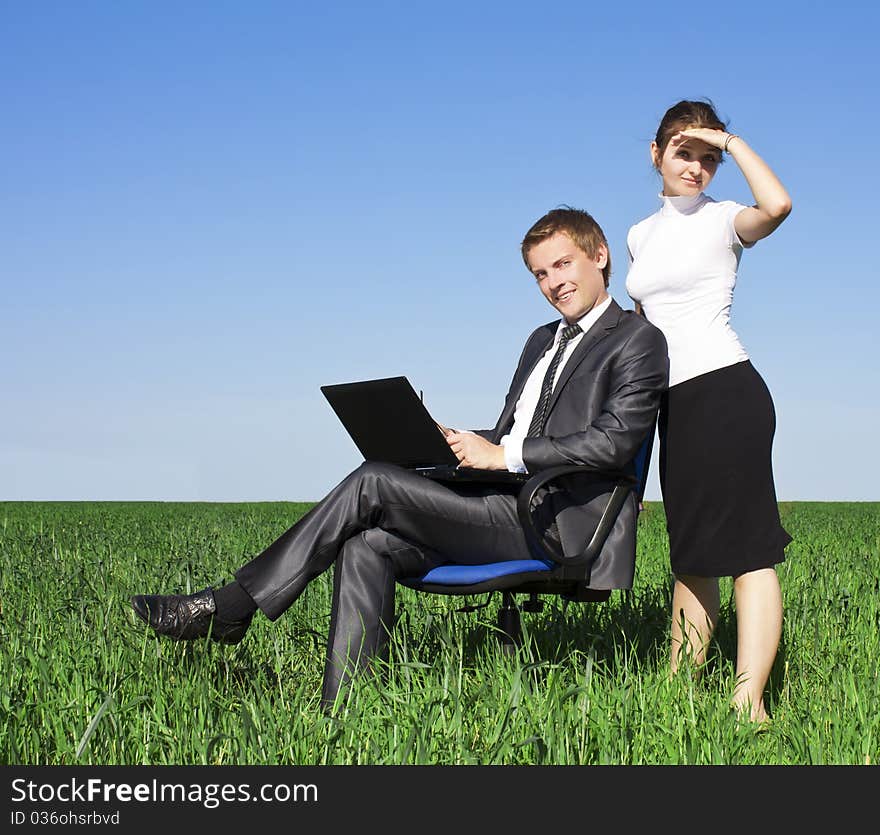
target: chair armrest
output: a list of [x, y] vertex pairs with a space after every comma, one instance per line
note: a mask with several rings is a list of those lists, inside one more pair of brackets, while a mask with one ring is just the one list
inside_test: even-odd
[[[635, 478], [624, 474], [599, 471], [583, 465], [572, 464], [553, 467], [540, 471], [526, 481], [519, 492], [517, 500], [517, 514], [530, 549], [541, 559], [550, 560], [561, 565], [586, 565], [596, 560], [609, 535], [629, 493], [637, 483]], [[537, 491], [559, 477], [574, 474], [599, 480], [615, 485], [596, 528], [584, 551], [571, 557], [560, 552], [553, 543], [546, 541], [536, 528], [533, 520], [531, 505]]]

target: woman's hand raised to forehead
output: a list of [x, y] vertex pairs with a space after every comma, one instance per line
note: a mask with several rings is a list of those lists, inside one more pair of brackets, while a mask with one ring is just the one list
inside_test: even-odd
[[679, 132], [672, 137], [670, 142], [676, 146], [690, 138], [699, 140], [713, 147], [723, 150], [725, 144], [730, 134], [724, 130], [705, 128], [689, 128]]

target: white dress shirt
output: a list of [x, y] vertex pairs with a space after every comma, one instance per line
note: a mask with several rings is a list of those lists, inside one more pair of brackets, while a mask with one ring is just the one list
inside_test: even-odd
[[[528, 377], [515, 409], [513, 425], [509, 433], [502, 437], [499, 443], [504, 447], [505, 461], [508, 470], [512, 472], [527, 472], [522, 456], [522, 447], [539, 399], [544, 377], [556, 352], [563, 329], [569, 325], [563, 318], [558, 325], [553, 342]], [[554, 388], [565, 365], [584, 336], [611, 304], [611, 296], [596, 306], [577, 321], [581, 328], [582, 333], [577, 335], [568, 342], [554, 378]]]

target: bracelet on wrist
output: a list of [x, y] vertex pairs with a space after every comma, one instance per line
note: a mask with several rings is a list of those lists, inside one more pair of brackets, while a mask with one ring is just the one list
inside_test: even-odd
[[723, 147], [723, 152], [728, 152], [728, 147], [733, 138], [739, 138], [739, 136], [735, 134], [729, 133]]

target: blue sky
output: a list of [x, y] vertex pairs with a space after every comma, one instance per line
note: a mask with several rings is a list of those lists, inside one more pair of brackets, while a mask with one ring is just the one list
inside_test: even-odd
[[[0, 91], [3, 103], [3, 198], [0, 202], [0, 347], [3, 399], [0, 415], [0, 500], [316, 500], [361, 460], [318, 389], [323, 384], [403, 374], [409, 377], [438, 421], [481, 428], [495, 422], [522, 342], [534, 326], [555, 316], [520, 261], [518, 245], [529, 225], [550, 208], [566, 203], [593, 212], [609, 237], [613, 261], [612, 294], [627, 308], [625, 239], [628, 226], [655, 210], [659, 186], [646, 150], [665, 108], [681, 98], [706, 97], [774, 168], [792, 195], [795, 210], [778, 232], [743, 255], [731, 322], [774, 395], [778, 420], [774, 459], [779, 500], [878, 500], [877, 272], [870, 249], [876, 238], [878, 10], [860, 3], [608, 4], [457, 3], [125, 2], [0, 3]], [[752, 200], [733, 162], [723, 166], [708, 192], [717, 199]], [[646, 497], [660, 499], [654, 465]]]

